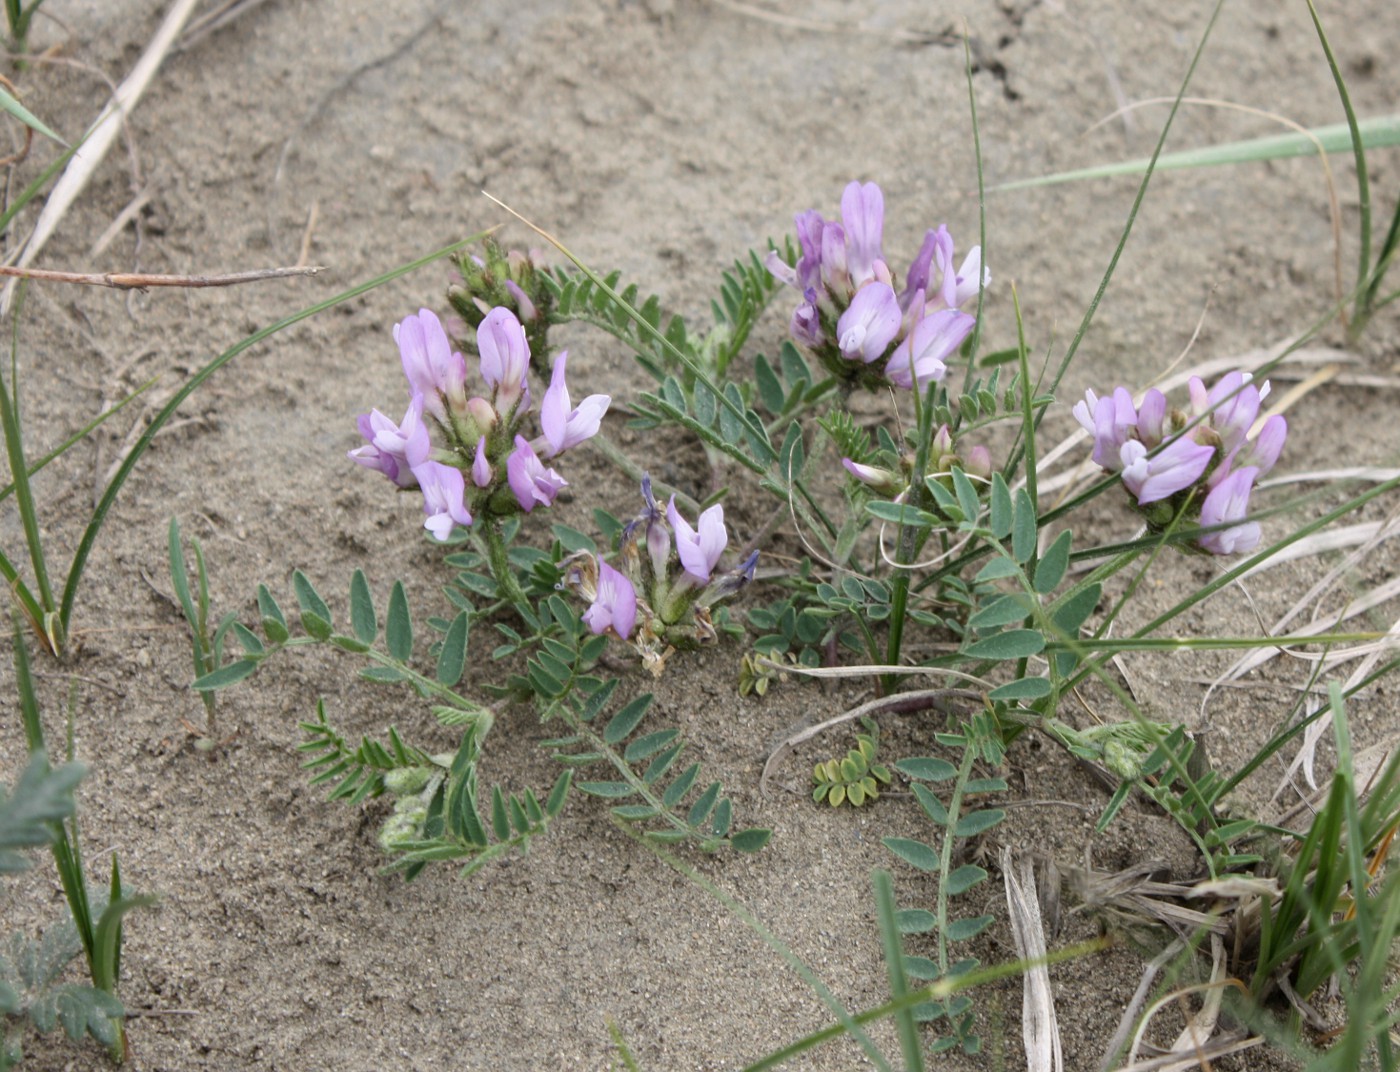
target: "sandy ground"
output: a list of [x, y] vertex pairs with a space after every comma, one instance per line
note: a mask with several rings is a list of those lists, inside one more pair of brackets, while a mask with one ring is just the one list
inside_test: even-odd
[[[988, 183], [1149, 153], [1165, 109], [1152, 105], [1089, 129], [1124, 103], [1174, 94], [1209, 15], [1209, 4], [1054, 0], [967, 5], [807, 3], [757, 7], [694, 2], [458, 3], [415, 0], [272, 0], [172, 58], [40, 263], [91, 271], [219, 272], [295, 262], [308, 223], [321, 278], [231, 290], [137, 294], [34, 286], [20, 327], [18, 364], [32, 457], [45, 452], [106, 403], [156, 374], [163, 390], [253, 329], [504, 218], [478, 191], [490, 190], [556, 233], [592, 264], [650, 284], [676, 311], [703, 317], [718, 272], [812, 206], [830, 214], [853, 176], [883, 184], [891, 262], [906, 262], [926, 227], [947, 221], [962, 249], [976, 241], [975, 171], [962, 47], [943, 36], [967, 22]], [[293, 747], [318, 695], [347, 730], [379, 734], [392, 721], [432, 750], [453, 746], [426, 709], [393, 690], [353, 681], [346, 661], [288, 658], [219, 702], [233, 742], [211, 760], [195, 751], [180, 719], [200, 720], [183, 625], [166, 598], [165, 523], [174, 514], [210, 555], [216, 611], [251, 612], [258, 581], [286, 594], [293, 567], [338, 594], [358, 565], [381, 596], [405, 574], [417, 607], [434, 608], [448, 569], [419, 538], [413, 505], [345, 461], [356, 412], [401, 404], [391, 324], [423, 303], [441, 308], [446, 271], [436, 265], [299, 325], [236, 360], [189, 402], [125, 489], [98, 546], [74, 623], [80, 649], [69, 665], [39, 664], [53, 734], [73, 681], [78, 752], [92, 767], [80, 795], [90, 854], [118, 849], [129, 888], [160, 894], [160, 909], [130, 918], [122, 982], [136, 1069], [604, 1069], [612, 1021], [648, 1069], [734, 1069], [829, 1020], [816, 998], [740, 921], [613, 828], [601, 804], [580, 798], [533, 851], [462, 882], [444, 867], [411, 884], [379, 875], [374, 833], [385, 806], [347, 810], [308, 788]], [[1333, 255], [1323, 174], [1315, 159], [1159, 176], [1064, 392], [1146, 382], [1196, 338], [1192, 360], [1247, 352], [1305, 329], [1334, 301]], [[831, 716], [869, 693], [790, 684], [761, 700], [736, 697], [736, 645], [679, 664], [656, 687], [656, 717], [682, 726], [734, 796], [740, 823], [772, 826], [773, 844], [759, 856], [693, 860], [702, 872], [747, 904], [854, 1009], [886, 995], [868, 873], [891, 867], [902, 906], [931, 904], [932, 886], [881, 848], [882, 835], [930, 836], [902, 793], [858, 813], [814, 808], [804, 782], [812, 760], [849, 747], [842, 736], [799, 749], [766, 797], [757, 776], [772, 743], [800, 722]], [[986, 257], [996, 278], [984, 325], [989, 349], [1014, 344], [1011, 285], [1018, 289], [1033, 353], [1061, 353], [1104, 270], [1135, 190], [1119, 180], [990, 196]], [[1022, 739], [1011, 751], [1012, 814], [993, 842], [1111, 869], [1157, 858], [1182, 877], [1195, 866], [1184, 836], [1136, 804], [1103, 838], [1091, 833], [1105, 793], [1064, 755]], [[1303, 6], [1228, 4], [1190, 90], [1320, 126], [1343, 118]], [[81, 131], [153, 34], [165, 6], [150, 0], [49, 0], [33, 44], [58, 52], [21, 76], [28, 106], [69, 137]], [[1397, 462], [1393, 392], [1333, 386], [1314, 392], [1295, 413], [1287, 467]], [[1067, 1068], [1094, 1068], [1142, 965], [1124, 948], [1054, 969]], [[1400, 9], [1380, 0], [1324, 10], [1361, 115], [1393, 111], [1397, 89], [1385, 61], [1400, 40]], [[45, 472], [38, 483], [53, 558], [63, 562], [131, 423], [125, 416]], [[1228, 660], [1131, 659], [1133, 683], [1155, 716], [1196, 724], [1202, 679]], [[1276, 688], [1232, 693], [1214, 708], [1213, 755], [1228, 767], [1267, 735], [1288, 697]], [[488, 780], [546, 788], [557, 772], [534, 745], [547, 733], [522, 709], [505, 714], [492, 737]], [[985, 1053], [941, 1068], [1020, 1067], [1020, 984], [986, 988], [977, 1000]], [[583, 334], [570, 339], [575, 390], [627, 394], [644, 380], [619, 347]], [[1193, 107], [1180, 116], [1173, 147], [1275, 132], [1259, 116]], [[61, 911], [47, 866], [0, 891], [0, 931]], [[1212, 574], [1209, 562], [1168, 560], [1133, 609], [1140, 622]], [[1254, 610], [1232, 591], [1183, 623], [1200, 634], [1254, 629]], [[1305, 562], [1250, 590], [1270, 621], [1324, 566]], [[1395, 688], [1383, 685], [1352, 708], [1363, 743], [1395, 727]], [[1393, 370], [1400, 338], [1394, 315], [1377, 320], [1357, 357], [1374, 372]], [[30, 1069], [101, 1067], [99, 1050], [31, 1040]], [[932, 751], [933, 721], [887, 720], [888, 757]], [[570, 475], [620, 513], [630, 509], [632, 490], [582, 459]], [[18, 770], [22, 745], [10, 687], [1, 688], [0, 778]], [[1086, 540], [1130, 535], [1133, 519], [1114, 503], [1083, 519]], [[1338, 157], [1345, 272], [1354, 265], [1355, 183]], [[855, 1047], [838, 1043], [799, 1063], [814, 1070], [864, 1067]], [[1387, 207], [1400, 185], [1394, 151], [1375, 153], [1373, 185]], [[988, 963], [1013, 957], [1006, 927], [993, 927], [971, 950]], [[90, 247], [138, 194], [147, 204], [99, 256]], [[969, 895], [968, 912], [1006, 913], [995, 881]], [[19, 526], [11, 503], [0, 507], [5, 552], [20, 558]], [[755, 345], [776, 348], [786, 311], [767, 320]], [[592, 501], [583, 493], [558, 518], [585, 526]], [[1096, 933], [1083, 915], [1066, 919], [1062, 943]], [[11, 178], [11, 195], [37, 173], [43, 147]], [[610, 422], [609, 430], [639, 455], [657, 449]], [[1226, 1068], [1288, 1067], [1259, 1053]], [[740, 535], [761, 516], [732, 511]]]

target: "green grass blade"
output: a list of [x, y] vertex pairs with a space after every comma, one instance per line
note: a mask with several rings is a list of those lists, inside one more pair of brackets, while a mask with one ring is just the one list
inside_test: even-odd
[[483, 238], [487, 232], [480, 232], [392, 270], [306, 308], [253, 333], [206, 364], [181, 388], [159, 412], [129, 452], [107, 486], [84, 532], [71, 564], [64, 588], [59, 618], [62, 629], [66, 633], [86, 563], [113, 503], [129, 475], [159, 432], [188, 397], [225, 364], [256, 344], [294, 324], [379, 287], [447, 256]]
[[[48, 575], [34, 499], [28, 479], [29, 469], [24, 456], [21, 424], [16, 395], [12, 395], [8, 386], [0, 375], [0, 430], [2, 430], [18, 507], [38, 591], [38, 602], [46, 614], [52, 613], [55, 606]], [[12, 369], [14, 368], [18, 346], [18, 327], [24, 291], [21, 286], [15, 304], [12, 335]]]
[[[877, 869], [872, 876], [882, 944], [889, 978], [891, 998], [897, 1002], [906, 996], [909, 990], [900, 929], [898, 923], [891, 876], [887, 871]], [[922, 1047], [917, 1022], [912, 1008], [905, 1007], [894, 1015], [906, 1071], [911, 1072], [923, 1072], [924, 1066]]]
[[[28, 470], [28, 476], [32, 477], [57, 458], [86, 438], [89, 434], [127, 406], [157, 382], [158, 376], [147, 381], [119, 402], [99, 414], [53, 449], [31, 464]], [[15, 490], [13, 483], [0, 488], [0, 502], [10, 496]]]
[[66, 142], [24, 107], [15, 97], [2, 87], [0, 87], [0, 108], [12, 115], [22, 123], [39, 133], [58, 143], [67, 146]]
[[[1352, 129], [1348, 123], [1340, 123], [1289, 134], [1267, 136], [1219, 145], [1160, 154], [1154, 165], [1151, 157], [1072, 170], [1035, 178], [1017, 180], [988, 187], [988, 192], [1001, 192], [1080, 181], [1144, 174], [1150, 166], [1159, 171], [1203, 168], [1313, 155], [1321, 149], [1329, 154], [1353, 151]], [[1356, 134], [1366, 148], [1379, 148], [1400, 145], [1400, 113], [1357, 121]]]

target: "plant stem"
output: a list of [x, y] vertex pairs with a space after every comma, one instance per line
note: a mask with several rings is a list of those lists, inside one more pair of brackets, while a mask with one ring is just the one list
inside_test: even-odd
[[529, 601], [518, 583], [512, 566], [509, 560], [508, 548], [502, 534], [499, 521], [492, 518], [483, 521], [478, 528], [486, 544], [489, 564], [492, 574], [506, 600], [515, 605], [528, 605]]

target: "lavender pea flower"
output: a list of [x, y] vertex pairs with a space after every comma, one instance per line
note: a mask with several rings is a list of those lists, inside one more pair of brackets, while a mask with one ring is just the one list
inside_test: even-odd
[[890, 276], [881, 251], [884, 209], [882, 192], [876, 183], [863, 184], [853, 180], [844, 190], [841, 202], [842, 219], [846, 240], [846, 256], [851, 285], [858, 289], [871, 281], [879, 279], [888, 284]]
[[635, 625], [637, 612], [637, 601], [635, 589], [628, 578], [599, 558], [596, 595], [592, 603], [582, 616], [592, 633], [601, 635], [611, 628], [624, 640], [628, 639]]
[[1139, 505], [1145, 505], [1165, 499], [1195, 483], [1202, 476], [1214, 453], [1214, 447], [1197, 443], [1187, 435], [1173, 441], [1149, 458], [1147, 446], [1135, 440], [1126, 441], [1120, 449], [1123, 483], [1137, 498]]
[[[1231, 473], [1208, 494], [1202, 504], [1200, 519], [1202, 527], [1210, 528], [1241, 521], [1247, 516], [1249, 495], [1259, 471], [1256, 467], [1248, 466]], [[1261, 530], [1258, 522], [1246, 522], [1204, 534], [1197, 540], [1201, 547], [1214, 554], [1246, 553], [1255, 549], [1261, 540]]]
[[425, 410], [440, 421], [446, 423], [448, 406], [459, 407], [466, 403], [465, 387], [466, 371], [465, 361], [461, 354], [452, 350], [450, 341], [437, 315], [424, 307], [418, 314], [407, 317], [393, 328], [393, 336], [400, 349], [402, 365], [412, 393], [423, 395]]
[[568, 355], [566, 351], [560, 353], [553, 366], [551, 383], [541, 404], [540, 422], [544, 438], [549, 447], [547, 457], [552, 457], [592, 437], [599, 430], [601, 419], [610, 405], [610, 396], [598, 394], [589, 396], [576, 408], [571, 408], [571, 402], [565, 378], [565, 368]]
[[1112, 395], [1100, 398], [1091, 390], [1087, 391], [1085, 399], [1072, 408], [1072, 413], [1081, 426], [1094, 437], [1093, 461], [1106, 470], [1117, 471], [1124, 465], [1120, 452], [1138, 423], [1138, 413], [1126, 388], [1120, 387], [1115, 389]]
[[413, 487], [417, 483], [411, 469], [426, 460], [431, 448], [430, 438], [422, 418], [424, 396], [416, 392], [401, 423], [396, 425], [377, 409], [358, 418], [358, 428], [367, 444], [348, 452], [348, 457], [358, 464], [382, 472], [400, 487]]
[[556, 471], [543, 465], [529, 442], [517, 434], [514, 441], [516, 449], [507, 457], [507, 481], [522, 510], [528, 514], [538, 505], [550, 506], [558, 493], [567, 483]]
[[480, 368], [483, 379], [494, 392], [493, 400], [498, 411], [505, 414], [515, 407], [527, 391], [526, 377], [531, 356], [524, 328], [514, 314], [501, 305], [491, 310], [483, 320], [477, 330], [477, 343], [480, 354]]
[[717, 504], [702, 512], [698, 520], [698, 532], [679, 514], [673, 495], [668, 504], [667, 517], [675, 534], [676, 549], [687, 578], [696, 586], [707, 584], [728, 540], [723, 518], [723, 506]]
[[486, 487], [492, 482], [493, 474], [487, 454], [487, 447], [486, 436], [481, 436], [478, 441], [471, 472], [474, 484], [480, 488]]
[[843, 357], [869, 364], [879, 359], [899, 332], [902, 318], [896, 295], [889, 284], [875, 281], [860, 289], [838, 321], [837, 330], [838, 345]]
[[894, 385], [912, 390], [916, 384], [921, 392], [930, 381], [941, 381], [946, 373], [945, 359], [955, 351], [970, 334], [975, 324], [975, 317], [954, 309], [944, 309], [926, 316], [915, 325], [913, 330], [896, 348], [885, 368], [885, 376]]
[[424, 511], [427, 516], [423, 526], [439, 541], [448, 540], [455, 522], [468, 527], [473, 521], [464, 503], [465, 483], [462, 472], [456, 468], [432, 461], [426, 461], [414, 467], [413, 472], [424, 495]]

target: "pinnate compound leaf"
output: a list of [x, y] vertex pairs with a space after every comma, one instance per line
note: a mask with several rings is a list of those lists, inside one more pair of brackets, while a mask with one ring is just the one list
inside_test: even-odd
[[629, 743], [624, 752], [624, 758], [629, 762], [638, 762], [655, 754], [670, 745], [679, 735], [679, 730], [672, 728], [649, 733]]
[[443, 639], [436, 671], [437, 680], [443, 685], [454, 686], [459, 682], [464, 671], [467, 652], [469, 625], [469, 616], [465, 610], [458, 613], [450, 625]]
[[940, 799], [926, 787], [916, 782], [911, 784], [911, 790], [925, 812], [932, 821], [942, 826], [947, 826], [949, 818], [946, 808]]
[[952, 921], [943, 933], [949, 941], [960, 941], [970, 939], [980, 933], [995, 920], [994, 916], [987, 915]]
[[956, 869], [949, 874], [944, 888], [950, 896], [956, 896], [966, 891], [984, 880], [988, 877], [988, 872], [982, 867], [971, 864], [966, 864]]
[[1030, 629], [1013, 629], [986, 637], [971, 644], [963, 651], [966, 657], [974, 659], [999, 660], [1021, 659], [1037, 654], [1044, 649], [1045, 641], [1040, 632]]
[[1009, 702], [1038, 699], [1049, 695], [1052, 690], [1050, 681], [1042, 677], [1026, 677], [1009, 682], [992, 690], [987, 696], [994, 701], [1004, 701]]
[[717, 802], [722, 788], [720, 782], [714, 781], [694, 803], [687, 815], [686, 822], [690, 827], [698, 827], [709, 817]]
[[739, 831], [730, 838], [730, 846], [736, 851], [746, 853], [756, 853], [766, 846], [771, 837], [772, 831], [767, 828], [755, 827]]
[[363, 570], [357, 568], [352, 575], [350, 590], [350, 606], [352, 630], [357, 638], [366, 645], [372, 644], [378, 633], [377, 617], [371, 593]]
[[999, 557], [991, 560], [979, 571], [974, 580], [978, 583], [1018, 576], [1022, 573], [1017, 563], [1010, 558]]
[[1013, 557], [1017, 563], [1024, 564], [1030, 560], [1036, 549], [1037, 525], [1035, 506], [1025, 488], [1018, 488], [1015, 494], [1013, 513], [1012, 548]]
[[901, 933], [908, 934], [919, 934], [931, 932], [937, 926], [937, 918], [934, 913], [923, 909], [905, 909], [897, 912], [896, 917], [896, 923]]
[[1071, 530], [1065, 530], [1059, 534], [1036, 563], [1033, 580], [1033, 587], [1038, 594], [1047, 595], [1054, 591], [1062, 580], [1068, 568], [1072, 539]]
[[692, 787], [698, 776], [701, 764], [697, 762], [692, 764], [663, 792], [662, 801], [665, 807], [670, 808], [675, 807]]
[[973, 522], [977, 519], [979, 512], [979, 501], [977, 493], [971, 481], [963, 471], [955, 468], [952, 473], [952, 479], [960, 510], [967, 522]]
[[958, 837], [971, 837], [986, 831], [1003, 820], [1006, 812], [1002, 809], [983, 809], [966, 814], [960, 817], [954, 827], [954, 835]]
[[406, 594], [402, 582], [396, 582], [391, 592], [386, 623], [386, 645], [391, 656], [399, 662], [406, 662], [410, 659], [412, 651], [413, 633]]
[[295, 570], [292, 577], [294, 590], [300, 607], [302, 623], [308, 634], [320, 641], [326, 641], [330, 637], [332, 630], [332, 617], [329, 608], [305, 574], [300, 570]]
[[289, 637], [289, 632], [284, 615], [279, 605], [265, 585], [259, 584], [257, 592], [257, 599], [263, 630], [269, 641], [274, 644], [283, 644]]
[[911, 839], [896, 837], [885, 837], [881, 841], [890, 851], [918, 869], [929, 872], [938, 871], [940, 864], [939, 854], [930, 846], [923, 842]]
[[1031, 612], [1029, 601], [1023, 594], [1006, 594], [996, 598], [974, 613], [967, 621], [968, 627], [979, 630], [1000, 627], [1023, 621]]
[[1013, 523], [1013, 506], [1010, 491], [1001, 473], [993, 473], [990, 497], [990, 530], [996, 539], [1003, 540], [1011, 534]]
[[226, 665], [201, 677], [194, 682], [191, 687], [199, 692], [212, 692], [229, 686], [248, 678], [257, 668], [258, 664], [255, 660], [246, 658]]
[[572, 771], [566, 769], [560, 776], [552, 788], [544, 806], [544, 814], [551, 818], [555, 817], [562, 808], [571, 785]]
[[894, 766], [908, 777], [930, 781], [946, 781], [956, 776], [957, 768], [951, 763], [938, 757], [909, 757], [896, 762]]
[[651, 694], [643, 694], [630, 702], [610, 720], [603, 732], [603, 739], [610, 746], [616, 745], [629, 736], [637, 727], [645, 716], [652, 700]]

